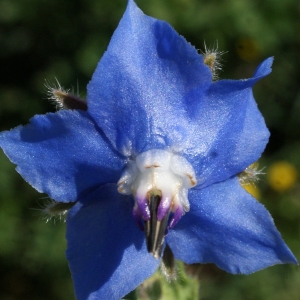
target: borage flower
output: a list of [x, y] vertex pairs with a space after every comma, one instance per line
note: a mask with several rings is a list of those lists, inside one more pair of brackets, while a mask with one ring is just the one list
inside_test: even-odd
[[[283, 241], [266, 209], [241, 187], [237, 175], [259, 158], [268, 140], [269, 133], [252, 95], [252, 85], [271, 72], [272, 57], [260, 64], [252, 79], [238, 81], [228, 80], [212, 81], [213, 74], [208, 66], [204, 64], [203, 57], [165, 22], [146, 16], [129, 0], [127, 9], [117, 29], [88, 86], [88, 109], [69, 109], [33, 117], [30, 124], [1, 134], [0, 145], [13, 163], [17, 164], [17, 171], [37, 190], [62, 203], [78, 202], [69, 210], [67, 221], [67, 255], [74, 282], [77, 299], [118, 299], [132, 290], [154, 273], [160, 264], [164, 249], [186, 263], [212, 263], [229, 272], [247, 274], [278, 263], [296, 263], [296, 259]], [[62, 91], [59, 97], [66, 97]]]

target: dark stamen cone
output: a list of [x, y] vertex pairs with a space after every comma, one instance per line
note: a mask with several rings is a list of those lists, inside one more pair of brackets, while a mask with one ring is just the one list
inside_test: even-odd
[[157, 218], [157, 210], [161, 200], [161, 196], [154, 192], [149, 194], [149, 208], [151, 216], [149, 220], [145, 222], [145, 228], [146, 240], [148, 252], [152, 254], [156, 259], [160, 258], [166, 230], [169, 214], [169, 212], [160, 222]]

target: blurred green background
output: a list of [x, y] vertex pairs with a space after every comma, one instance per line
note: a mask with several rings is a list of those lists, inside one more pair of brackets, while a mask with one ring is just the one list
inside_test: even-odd
[[[293, 0], [137, 0], [137, 4], [149, 15], [167, 21], [199, 50], [204, 50], [204, 42], [211, 48], [217, 45], [220, 51], [226, 52], [223, 56], [223, 70], [218, 77], [235, 79], [251, 77], [258, 63], [270, 56], [275, 56], [272, 74], [257, 84], [254, 91], [259, 107], [271, 132], [271, 138], [260, 164], [266, 174], [255, 187], [247, 186], [270, 211], [285, 240], [299, 260], [300, 256], [300, 186], [297, 177], [300, 167], [300, 1]], [[126, 0], [0, 0], [0, 130], [7, 130], [20, 124], [26, 124], [33, 115], [56, 110], [47, 100], [44, 85], [45, 79], [54, 82], [56, 77], [64, 88], [72, 88], [85, 98], [85, 88], [116, 27], [126, 7]], [[66, 245], [65, 238], [65, 223], [61, 221], [47, 223], [39, 211], [46, 197], [33, 190], [14, 170], [14, 166], [0, 152], [0, 299], [7, 300], [54, 300], [64, 300], [75, 299], [70, 275], [64, 253]], [[283, 265], [272, 267], [249, 276], [235, 276], [225, 273], [212, 265], [183, 267], [189, 275], [180, 275], [177, 285], [168, 285], [158, 273], [127, 298], [135, 299], [138, 295], [140, 299], [194, 299], [211, 300], [216, 299], [269, 300], [300, 299], [300, 270], [297, 266]]]

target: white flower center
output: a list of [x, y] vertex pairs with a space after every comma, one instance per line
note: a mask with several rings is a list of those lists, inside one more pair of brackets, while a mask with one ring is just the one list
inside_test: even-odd
[[188, 189], [196, 185], [196, 179], [194, 170], [192, 166], [184, 157], [177, 155], [165, 150], [154, 149], [142, 153], [136, 157], [136, 161], [130, 161], [118, 182], [118, 191], [122, 194], [128, 195], [133, 194], [136, 199], [147, 198], [147, 196], [150, 192], [155, 190], [161, 193], [162, 198], [171, 199], [174, 205], [179, 205], [183, 207], [185, 212], [189, 211], [189, 202], [187, 196]]
[[185, 212], [189, 211], [188, 189], [196, 185], [196, 179], [194, 170], [192, 166], [184, 157], [177, 155], [165, 150], [155, 149], [141, 153], [136, 159], [128, 162], [127, 166], [118, 182], [118, 191], [122, 194], [128, 195], [133, 194], [135, 201], [135, 205], [133, 209], [133, 216], [142, 230], [145, 227], [148, 249], [155, 257], [159, 257], [167, 226], [169, 229], [173, 228]]

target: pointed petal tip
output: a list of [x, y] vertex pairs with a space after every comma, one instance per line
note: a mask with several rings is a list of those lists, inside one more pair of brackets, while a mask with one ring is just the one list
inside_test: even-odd
[[299, 265], [299, 263], [297, 259], [291, 251], [289, 259], [284, 261], [283, 262], [283, 263], [287, 263], [297, 265]]
[[[232, 178], [225, 181], [205, 188], [200, 191], [196, 190], [191, 190], [189, 197], [191, 205], [191, 210], [178, 224], [174, 229], [170, 231], [166, 239], [176, 258], [189, 264], [194, 263], [214, 263], [220, 268], [232, 274], [243, 274], [247, 275], [278, 264], [298, 264], [297, 259], [282, 238], [275, 226], [272, 217], [262, 204], [257, 201], [240, 187], [239, 183], [236, 178]], [[235, 217], [231, 218], [233, 211]], [[205, 223], [205, 230], [202, 228]]]
[[257, 68], [255, 72], [253, 77], [257, 78], [261, 78], [266, 76], [272, 72], [272, 66], [274, 59], [274, 57], [269, 57], [260, 64]]
[[133, 12], [137, 13], [138, 12], [142, 13], [142, 12], [135, 2], [134, 0], [128, 0], [125, 14], [128, 10], [129, 13], [133, 13]]
[[132, 6], [137, 7], [137, 6], [134, 0], [128, 0], [127, 4], [128, 6]]

